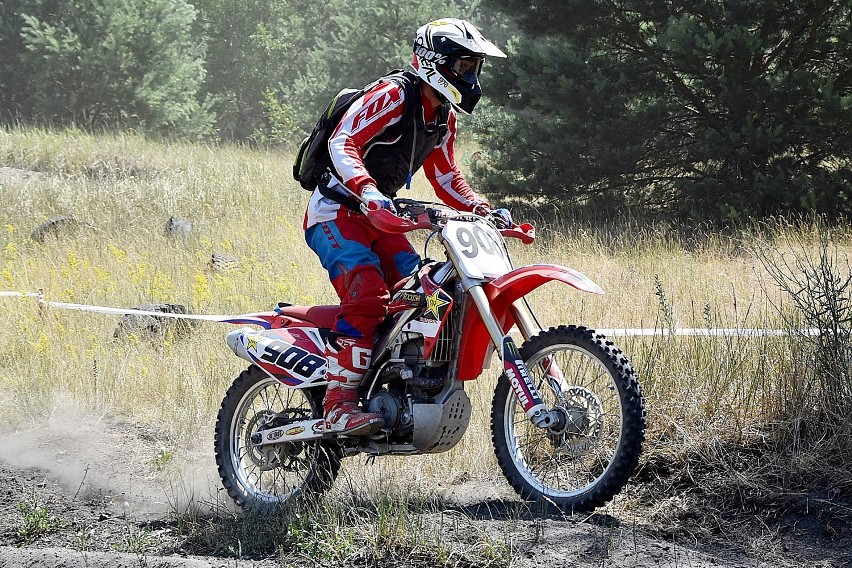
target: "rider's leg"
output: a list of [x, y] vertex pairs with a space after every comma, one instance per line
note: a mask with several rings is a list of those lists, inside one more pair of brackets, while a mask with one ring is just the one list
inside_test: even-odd
[[373, 433], [382, 427], [383, 421], [379, 414], [362, 412], [358, 405], [358, 388], [369, 365], [376, 328], [385, 317], [390, 296], [384, 278], [379, 257], [371, 250], [370, 245], [375, 238], [372, 226], [364, 226], [357, 217], [319, 224], [307, 230], [306, 239], [309, 245], [317, 254], [328, 273], [341, 302], [341, 310], [326, 348], [328, 363], [328, 384], [324, 406], [327, 429], [355, 434]]

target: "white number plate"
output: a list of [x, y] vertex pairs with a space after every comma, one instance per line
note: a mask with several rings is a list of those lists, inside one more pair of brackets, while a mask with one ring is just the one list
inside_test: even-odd
[[459, 269], [464, 275], [475, 279], [492, 278], [497, 277], [509, 272], [512, 268], [503, 247], [502, 237], [490, 226], [484, 223], [467, 222], [450, 220], [446, 224], [442, 232], [446, 244], [455, 251], [460, 264]]

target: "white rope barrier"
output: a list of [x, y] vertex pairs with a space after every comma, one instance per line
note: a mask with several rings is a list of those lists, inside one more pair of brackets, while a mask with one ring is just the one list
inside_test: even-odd
[[[609, 337], [648, 336], [672, 336], [719, 337], [732, 337], [736, 336], [747, 337], [787, 336], [794, 332], [790, 330], [775, 329], [733, 328], [684, 328], [664, 329], [642, 328], [623, 328], [619, 329], [595, 329], [595, 331]], [[818, 328], [795, 329], [796, 334], [812, 336], [821, 334]]]
[[24, 293], [13, 291], [0, 291], [0, 297], [39, 297], [42, 295], [38, 293]]
[[[25, 293], [13, 291], [0, 291], [0, 297], [13, 297], [38, 298], [40, 305], [50, 308], [121, 315], [137, 315], [239, 324], [243, 323], [261, 325], [268, 328], [268, 323], [252, 314], [234, 315], [205, 315], [170, 313], [166, 312], [116, 308], [92, 305], [46, 301], [42, 293]], [[813, 336], [818, 335], [822, 332], [816, 328], [810, 328], [795, 330], [743, 328], [677, 328], [671, 329], [649, 328], [614, 328], [612, 329], [595, 329], [595, 331], [609, 337], [674, 336], [715, 337], [753, 337], [786, 336], [792, 333]]]
[[260, 318], [255, 314], [227, 315], [206, 315], [173, 313], [157, 311], [117, 308], [83, 304], [48, 301], [44, 299], [43, 293], [25, 293], [10, 291], [0, 291], [0, 297], [36, 297], [41, 307], [78, 311], [123, 315], [153, 316], [158, 317], [237, 324], [251, 324], [258, 325], [268, 328], [270, 324], [265, 320]]

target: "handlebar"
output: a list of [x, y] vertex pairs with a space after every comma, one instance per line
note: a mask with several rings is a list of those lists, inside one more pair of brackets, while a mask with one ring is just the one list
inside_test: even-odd
[[365, 213], [373, 225], [384, 232], [402, 234], [418, 229], [432, 229], [434, 224], [427, 212], [412, 218], [396, 215], [387, 209], [369, 209], [363, 207]]
[[[369, 209], [366, 205], [361, 208], [375, 227], [389, 233], [403, 234], [418, 229], [437, 229], [441, 227], [458, 212], [448, 215], [446, 210], [430, 207], [425, 203], [409, 199], [399, 198], [394, 201], [394, 205], [398, 212], [398, 215], [386, 209], [373, 208]], [[535, 239], [535, 227], [528, 223], [524, 223], [497, 229], [505, 238], [516, 238], [525, 244], [531, 244]], [[465, 213], [461, 215], [485, 218], [481, 216], [469, 213]]]

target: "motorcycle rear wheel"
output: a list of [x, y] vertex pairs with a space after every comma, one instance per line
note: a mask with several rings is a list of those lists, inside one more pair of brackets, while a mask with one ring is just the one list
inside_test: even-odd
[[560, 407], [568, 421], [561, 428], [541, 429], [533, 425], [526, 416], [505, 374], [500, 377], [493, 400], [491, 418], [492, 440], [499, 465], [510, 484], [523, 499], [568, 512], [591, 510], [606, 503], [624, 487], [638, 464], [645, 432], [644, 402], [635, 372], [620, 350], [603, 336], [583, 327], [562, 326], [539, 333], [519, 349], [531, 376], [549, 409]]
[[223, 484], [229, 495], [242, 510], [268, 510], [288, 503], [299, 497], [321, 494], [332, 486], [340, 467], [340, 454], [321, 440], [284, 443], [276, 445], [256, 446], [251, 441], [251, 435], [260, 430], [284, 425], [290, 422], [322, 417], [322, 393], [315, 390], [291, 389], [253, 365], [236, 378], [224, 397], [217, 417], [214, 440], [217, 468]]

